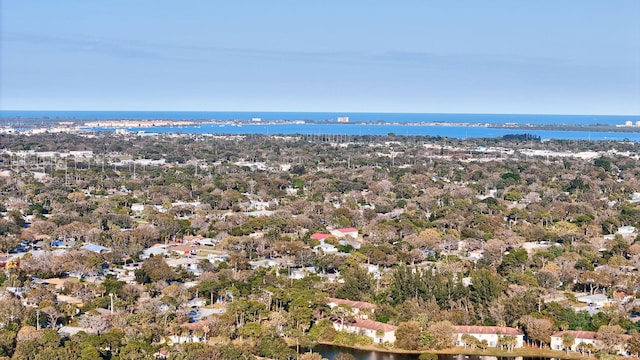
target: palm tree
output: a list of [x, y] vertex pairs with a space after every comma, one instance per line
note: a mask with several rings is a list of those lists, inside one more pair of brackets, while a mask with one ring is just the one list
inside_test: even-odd
[[503, 335], [505, 336], [500, 336], [498, 343], [499, 343], [501, 347], [505, 347], [506, 348], [508, 352], [513, 351], [513, 350], [517, 343], [517, 339], [515, 336], [511, 335]]
[[339, 319], [341, 323], [341, 327], [345, 327], [344, 326], [345, 321], [350, 322], [352, 321], [354, 317], [353, 314], [353, 310], [350, 306], [342, 304], [341, 304], [331, 309], [331, 315]]
[[204, 325], [202, 328], [203, 338], [205, 342], [207, 341], [207, 337], [211, 330], [211, 329], [209, 325]]
[[475, 337], [471, 335], [467, 334], [463, 334], [461, 337], [461, 341], [463, 342], [465, 349], [468, 345], [472, 350], [476, 348], [476, 347], [479, 342], [479, 340]]
[[595, 346], [592, 344], [588, 344], [584, 342], [580, 342], [577, 346], [576, 349], [582, 354], [586, 352], [587, 354], [588, 355], [589, 355], [595, 351]]
[[193, 330], [193, 335], [199, 339], [203, 339], [203, 338], [205, 334], [204, 327], [199, 327]]
[[573, 334], [569, 333], [564, 333], [562, 336], [562, 344], [564, 348], [566, 353], [571, 349], [574, 344], [575, 340], [575, 336]]

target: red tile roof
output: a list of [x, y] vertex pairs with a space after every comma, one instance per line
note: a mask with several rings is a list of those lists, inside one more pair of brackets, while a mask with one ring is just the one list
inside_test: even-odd
[[200, 235], [184, 235], [183, 239], [186, 241], [190, 241], [199, 240], [203, 239], [204, 237]]
[[197, 247], [193, 245], [179, 245], [177, 246], [172, 247], [169, 249], [175, 251], [180, 252], [189, 252], [197, 250]]
[[348, 228], [342, 228], [336, 229], [339, 231], [343, 233], [353, 232], [357, 232], [358, 230], [356, 228], [350, 227]]
[[557, 332], [550, 336], [555, 337], [561, 337], [566, 333], [573, 335], [575, 339], [584, 339], [595, 340], [596, 338], [597, 332], [587, 331], [566, 330], [564, 331]]
[[326, 239], [327, 238], [333, 235], [328, 234], [318, 233], [313, 233], [315, 234], [311, 235], [311, 239], [320, 240]]
[[385, 332], [395, 331], [397, 328], [397, 326], [387, 324], [380, 322], [369, 320], [356, 319], [356, 321], [347, 325], [357, 327], [359, 328], [377, 331], [377, 330], [381, 330]]
[[329, 303], [334, 303], [338, 305], [347, 305], [353, 308], [358, 309], [376, 309], [377, 305], [368, 302], [358, 301], [354, 301], [350, 300], [333, 298], [329, 298]]
[[491, 326], [454, 326], [456, 333], [467, 334], [489, 334], [512, 335], [524, 335], [524, 333], [519, 329], [509, 327]]
[[621, 298], [632, 297], [635, 295], [633, 294], [628, 294], [624, 292], [618, 291], [614, 293], [614, 298]]

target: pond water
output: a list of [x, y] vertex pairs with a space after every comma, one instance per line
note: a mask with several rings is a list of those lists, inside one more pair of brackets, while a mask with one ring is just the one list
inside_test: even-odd
[[[318, 344], [318, 345], [314, 347], [313, 351], [321, 354], [325, 358], [331, 360], [339, 353], [347, 353], [353, 355], [356, 360], [418, 360], [419, 356], [418, 354], [404, 354], [380, 352], [377, 351], [361, 350], [331, 345]], [[437, 360], [550, 360], [545, 358], [537, 358], [529, 357], [525, 358], [521, 357], [503, 357], [485, 356], [461, 355], [439, 355]]]

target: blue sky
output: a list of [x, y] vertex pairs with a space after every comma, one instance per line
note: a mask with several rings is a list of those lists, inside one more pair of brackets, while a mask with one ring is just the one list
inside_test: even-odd
[[263, 0], [214, 1], [116, 0], [105, 1], [67, 0], [1, 0], [0, 57], [0, 108], [18, 110], [141, 110], [415, 112], [478, 113], [599, 114], [640, 114], [640, 0], [540, 0], [534, 1], [488, 0], [343, 1]]

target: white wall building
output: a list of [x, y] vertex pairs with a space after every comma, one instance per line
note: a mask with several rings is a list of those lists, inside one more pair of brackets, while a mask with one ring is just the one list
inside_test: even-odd
[[570, 334], [574, 336], [574, 341], [570, 348], [571, 351], [578, 351], [578, 346], [580, 343], [591, 344], [596, 348], [596, 332], [588, 331], [582, 331], [566, 330], [564, 331], [557, 332], [550, 336], [551, 341], [550, 344], [551, 349], [556, 350], [564, 350], [563, 339], [563, 334]]
[[356, 321], [351, 323], [346, 323], [334, 322], [334, 328], [339, 331], [345, 331], [349, 333], [357, 334], [371, 338], [374, 343], [378, 344], [387, 342], [390, 343], [394, 343], [396, 339], [395, 337], [395, 333], [397, 326], [387, 324], [371, 320], [356, 319]]
[[373, 313], [377, 307], [376, 305], [368, 302], [360, 301], [355, 301], [343, 299], [333, 298], [329, 298], [328, 306], [332, 309], [337, 306], [341, 305], [345, 305], [351, 308], [354, 315], [361, 319], [367, 319], [369, 313], [373, 314]]
[[521, 348], [523, 344], [524, 333], [519, 329], [509, 327], [489, 326], [454, 326], [455, 329], [456, 345], [459, 346], [463, 345], [462, 336], [466, 334], [474, 337], [480, 341], [486, 340], [489, 346], [494, 347], [498, 346], [498, 343], [501, 336], [516, 336], [516, 343], [515, 348]]
[[339, 239], [342, 238], [349, 237], [355, 239], [357, 239], [359, 233], [357, 228], [341, 228], [330, 231], [332, 235]]

